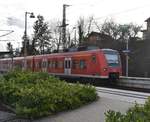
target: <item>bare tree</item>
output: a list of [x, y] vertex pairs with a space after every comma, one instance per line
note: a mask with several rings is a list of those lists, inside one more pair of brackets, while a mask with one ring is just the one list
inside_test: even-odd
[[92, 15], [90, 18], [89, 16], [88, 23], [88, 27], [87, 36], [89, 34], [91, 30], [91, 26], [94, 19]]
[[13, 69], [13, 56], [14, 58], [13, 53], [13, 46], [10, 41], [8, 44], [7, 42], [7, 49], [10, 53], [11, 61], [11, 69]]
[[117, 36], [119, 36], [119, 32], [120, 30], [118, 24], [116, 23], [111, 19], [109, 20], [105, 20], [103, 24], [101, 26], [101, 31], [100, 32], [110, 36], [115, 40], [116, 40], [120, 37]]
[[59, 52], [60, 48], [62, 45], [62, 31], [61, 24], [62, 24], [60, 20], [52, 20], [49, 25], [50, 25], [50, 27], [52, 38], [52, 46], [53, 50], [56, 50], [54, 51]]
[[118, 24], [114, 21], [111, 19], [109, 20], [105, 20], [105, 21], [101, 26], [101, 33], [103, 33], [110, 36], [115, 40], [122, 41], [126, 41], [128, 38], [128, 40], [133, 37], [136, 37], [140, 31], [141, 30], [141, 26], [131, 23], [127, 24]]

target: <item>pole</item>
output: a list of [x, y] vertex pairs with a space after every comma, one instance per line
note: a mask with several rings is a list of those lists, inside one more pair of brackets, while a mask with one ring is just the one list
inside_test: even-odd
[[74, 27], [74, 31], [75, 29], [74, 34], [74, 42], [76, 46], [76, 27]]
[[24, 39], [24, 66], [25, 70], [27, 67], [27, 63], [26, 59], [27, 53], [27, 12], [25, 12], [25, 26]]
[[[128, 51], [126, 54], [126, 77], [128, 77]], [[128, 40], [127, 38], [126, 45], [126, 50], [129, 50]]]
[[67, 27], [66, 20], [66, 7], [69, 7], [70, 5], [63, 4], [63, 14], [62, 27], [62, 35], [63, 49], [67, 48], [66, 47], [66, 25]]
[[27, 50], [27, 14], [30, 14], [30, 18], [35, 18], [34, 14], [32, 13], [34, 12], [25, 12], [25, 25], [24, 38], [24, 67], [26, 70], [27, 66], [27, 62], [26, 57], [28, 53]]
[[65, 49], [66, 45], [66, 5], [64, 3], [63, 8], [63, 14], [62, 27], [62, 39], [63, 45], [63, 49]]

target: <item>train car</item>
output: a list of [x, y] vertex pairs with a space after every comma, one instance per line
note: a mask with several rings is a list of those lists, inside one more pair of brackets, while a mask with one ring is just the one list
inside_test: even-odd
[[[95, 49], [97, 50], [80, 51], [74, 52], [58, 53], [41, 55], [33, 56], [27, 56], [26, 58], [22, 57], [18, 58], [14, 58], [13, 65], [17, 66], [23, 69], [26, 67], [27, 69], [37, 72], [47, 72], [52, 75], [54, 75], [66, 77], [74, 77], [93, 78], [119, 78], [120, 75], [122, 75], [122, 71], [120, 57], [118, 52], [114, 50], [110, 49]], [[11, 62], [11, 59], [1, 59], [0, 62], [1, 66], [4, 64], [6, 65], [9, 64], [10, 66]], [[11, 68], [7, 68], [5, 71], [9, 70]], [[2, 69], [0, 66], [0, 72]], [[1, 64], [2, 61], [3, 64]]]
[[11, 58], [4, 58], [6, 59], [1, 59], [0, 62], [0, 73], [4, 73], [10, 70], [11, 68], [11, 62], [12, 62]]

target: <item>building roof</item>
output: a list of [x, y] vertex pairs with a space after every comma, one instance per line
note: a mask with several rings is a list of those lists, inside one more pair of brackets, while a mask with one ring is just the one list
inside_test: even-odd
[[146, 19], [145, 22], [149, 22], [150, 21], [150, 17]]
[[103, 33], [95, 32], [92, 31], [88, 36], [89, 37], [95, 35], [95, 36], [99, 35], [100, 37], [107, 38], [111, 38], [112, 40], [112, 37], [108, 35]]

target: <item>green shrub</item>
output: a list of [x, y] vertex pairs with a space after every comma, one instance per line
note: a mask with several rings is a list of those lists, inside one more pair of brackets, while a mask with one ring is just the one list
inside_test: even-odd
[[120, 112], [110, 111], [112, 110], [107, 111], [107, 113], [105, 113], [106, 118], [106, 122], [150, 122], [150, 98], [148, 98], [148, 99], [144, 105], [144, 106], [136, 104], [135, 105], [135, 106], [129, 109], [125, 114], [121, 114]]
[[59, 79], [49, 75], [48, 73], [44, 73], [40, 72], [41, 73], [35, 73], [28, 71], [23, 71], [20, 70], [16, 71], [10, 72], [2, 77], [0, 80], [0, 97], [1, 101], [8, 105], [12, 107], [16, 110], [16, 114], [19, 116], [28, 117], [32, 118], [44, 116], [55, 113], [60, 111], [72, 109], [76, 108], [82, 105], [93, 101], [97, 99], [97, 96], [95, 88], [91, 86], [87, 85], [86, 86], [78, 84], [72, 85], [60, 80]]

